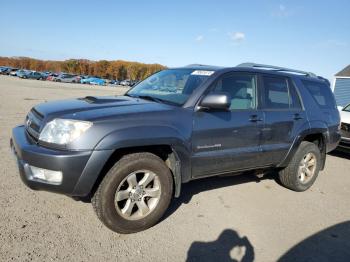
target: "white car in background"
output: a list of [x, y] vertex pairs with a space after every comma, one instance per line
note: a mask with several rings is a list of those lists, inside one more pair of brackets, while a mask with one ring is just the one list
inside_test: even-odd
[[341, 131], [341, 140], [339, 144], [339, 149], [347, 150], [350, 151], [350, 104], [348, 104], [348, 105], [341, 109], [338, 110], [340, 110], [341, 122], [341, 128], [340, 133]]

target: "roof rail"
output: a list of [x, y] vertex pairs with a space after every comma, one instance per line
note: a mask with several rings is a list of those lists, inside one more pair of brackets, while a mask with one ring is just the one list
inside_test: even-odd
[[197, 66], [201, 66], [206, 67], [204, 66], [209, 66], [211, 65], [197, 64], [190, 64], [185, 66], [186, 67], [190, 67]]
[[257, 68], [264, 69], [281, 72], [288, 72], [292, 73], [305, 75], [305, 76], [317, 78], [317, 75], [311, 72], [301, 71], [302, 70], [297, 70], [281, 67], [269, 65], [252, 63], [243, 63], [236, 66], [239, 67], [244, 67]]

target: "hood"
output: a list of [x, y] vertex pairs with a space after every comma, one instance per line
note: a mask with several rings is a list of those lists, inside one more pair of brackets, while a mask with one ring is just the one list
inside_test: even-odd
[[350, 112], [344, 111], [340, 111], [341, 121], [341, 122], [350, 124]]
[[103, 97], [87, 96], [88, 97], [73, 99], [56, 101], [43, 103], [36, 106], [33, 108], [47, 120], [59, 117], [93, 121], [93, 120], [99, 119], [98, 120], [107, 118], [112, 116], [153, 111], [159, 111], [168, 110], [174, 107], [168, 105], [142, 99], [125, 96], [107, 96]]

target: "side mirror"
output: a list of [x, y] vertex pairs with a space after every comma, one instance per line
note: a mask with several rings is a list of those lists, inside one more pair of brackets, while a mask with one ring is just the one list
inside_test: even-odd
[[200, 109], [204, 109], [223, 110], [227, 110], [230, 108], [231, 102], [231, 98], [228, 93], [220, 92], [216, 93], [211, 93], [204, 97], [204, 98], [199, 105], [200, 107]]

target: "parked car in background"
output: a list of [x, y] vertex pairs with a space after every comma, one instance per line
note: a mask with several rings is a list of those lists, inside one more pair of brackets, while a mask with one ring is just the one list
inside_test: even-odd
[[0, 74], [6, 74], [6, 72], [8, 68], [9, 67], [3, 67], [5, 66], [1, 67], [0, 68]]
[[105, 85], [106, 83], [106, 81], [100, 78], [96, 77], [90, 77], [88, 78], [82, 79], [79, 81], [83, 84], [87, 84], [100, 85]]
[[17, 71], [16, 72], [16, 76], [22, 78], [24, 77], [22, 76], [31, 72], [29, 70], [21, 69]]
[[42, 76], [42, 80], [46, 80], [49, 75], [49, 73], [45, 72], [40, 72], [40, 73]]
[[2, 69], [1, 67], [0, 74], [8, 75], [14, 70], [18, 70], [17, 68], [7, 67], [3, 67]]
[[340, 141], [338, 149], [343, 150], [350, 152], [350, 104], [349, 104], [340, 110], [341, 122], [341, 126], [340, 130], [341, 134], [341, 141]]
[[80, 81], [80, 77], [76, 75], [72, 74], [63, 73], [53, 79], [53, 81], [57, 82], [74, 83], [79, 83]]
[[122, 80], [120, 83], [120, 85], [125, 86], [130, 86], [130, 80]]
[[55, 78], [58, 77], [59, 74], [55, 73], [50, 73], [46, 78], [47, 81], [54, 81]]
[[25, 79], [30, 79], [43, 80], [43, 77], [41, 73], [36, 71], [25, 71], [24, 73], [20, 74], [20, 76], [18, 77]]
[[90, 80], [90, 84], [95, 85], [101, 85], [101, 86], [106, 84], [106, 80], [99, 78], [94, 78]]
[[17, 76], [17, 73], [18, 69], [14, 69], [10, 71], [9, 75], [12, 76]]
[[120, 82], [117, 80], [112, 80], [108, 83], [111, 85], [119, 85]]

